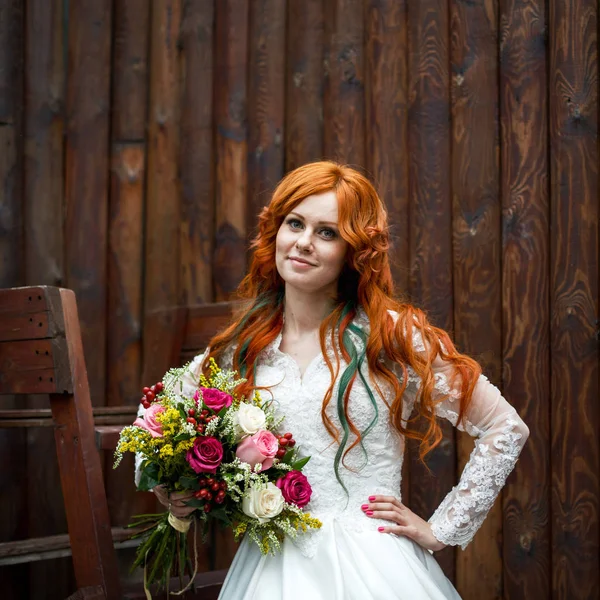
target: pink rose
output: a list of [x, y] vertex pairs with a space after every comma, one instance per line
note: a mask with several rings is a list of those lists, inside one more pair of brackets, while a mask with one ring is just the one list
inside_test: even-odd
[[254, 434], [244, 439], [238, 446], [236, 452], [236, 456], [242, 461], [254, 466], [260, 463], [263, 471], [269, 469], [273, 463], [273, 459], [276, 455], [279, 445], [276, 436], [267, 430], [261, 430]]
[[312, 493], [312, 489], [305, 475], [299, 471], [289, 471], [284, 477], [279, 478], [276, 482], [276, 486], [281, 489], [285, 501], [296, 505], [302, 509], [310, 500]]
[[201, 388], [203, 402], [207, 407], [215, 412], [218, 412], [225, 407], [231, 406], [233, 399], [231, 395], [213, 388]]
[[186, 459], [193, 470], [197, 473], [206, 473], [215, 474], [223, 458], [223, 447], [220, 441], [213, 437], [208, 437], [200, 436], [195, 439], [193, 447], [186, 453]]
[[152, 437], [162, 437], [163, 435], [162, 426], [157, 422], [156, 417], [157, 414], [164, 412], [164, 407], [157, 403], [152, 403], [145, 412], [142, 418], [138, 418], [134, 421], [133, 425], [140, 427], [149, 431]]

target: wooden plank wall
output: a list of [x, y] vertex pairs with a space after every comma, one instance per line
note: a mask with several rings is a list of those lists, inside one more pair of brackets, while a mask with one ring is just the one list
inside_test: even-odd
[[[225, 0], [0, 0], [0, 285], [43, 284], [71, 286], [77, 294], [94, 405], [137, 404], [141, 384], [154, 381], [167, 366], [168, 349], [162, 343], [176, 316], [163, 309], [228, 298], [245, 272], [247, 246], [256, 225], [256, 215], [285, 171], [322, 156], [353, 164], [372, 177], [389, 209], [397, 290], [428, 311], [433, 322], [451, 332], [460, 348], [477, 358], [528, 423], [532, 434], [518, 467], [475, 540], [464, 552], [450, 547], [436, 556], [464, 598], [599, 598], [598, 298], [598, 2], [592, 0]], [[64, 532], [65, 525], [50, 432], [0, 432], [3, 461], [0, 534], [4, 540]], [[446, 425], [443, 444], [430, 457], [431, 474], [412, 456], [405, 464], [404, 500], [427, 518], [457, 479], [473, 442]], [[0, 585], [6, 598], [65, 598], [73, 587], [69, 558], [46, 563], [0, 569]], [[127, 472], [113, 472], [106, 456], [106, 479], [112, 520], [122, 525], [133, 512], [153, 508], [153, 498], [135, 493]], [[234, 550], [228, 537], [218, 537], [214, 551], [201, 555], [204, 568], [226, 567]], [[27, 405], [39, 408], [46, 400], [31, 397]], [[123, 570], [131, 555], [121, 555]]]

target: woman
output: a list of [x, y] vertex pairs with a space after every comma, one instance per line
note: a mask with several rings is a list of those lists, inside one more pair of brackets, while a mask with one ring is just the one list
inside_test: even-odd
[[[388, 227], [385, 207], [367, 179], [353, 169], [328, 161], [302, 166], [286, 176], [275, 190], [271, 203], [262, 211], [250, 270], [239, 289], [250, 303], [228, 329], [213, 339], [208, 354], [195, 358], [191, 371], [198, 373], [212, 357], [223, 367], [239, 369], [247, 378], [242, 394], [256, 386], [268, 389], [286, 420], [284, 428], [293, 432], [303, 453], [312, 456], [304, 470], [314, 490], [308, 510], [323, 523], [322, 529], [285, 542], [280, 555], [263, 557], [256, 546], [244, 539], [234, 560], [220, 595], [221, 600], [304, 599], [433, 599], [460, 598], [430, 553], [450, 544], [466, 547], [483, 521], [515, 463], [529, 432], [527, 427], [495, 387], [488, 382], [475, 361], [458, 353], [447, 334], [429, 324], [421, 311], [394, 299], [388, 254]], [[419, 438], [422, 458], [441, 441], [438, 415], [479, 439], [457, 487], [453, 488], [427, 523], [403, 504], [399, 496], [405, 437]], [[430, 426], [423, 435], [406, 426], [412, 413], [422, 415]], [[181, 499], [170, 499], [184, 511]]]

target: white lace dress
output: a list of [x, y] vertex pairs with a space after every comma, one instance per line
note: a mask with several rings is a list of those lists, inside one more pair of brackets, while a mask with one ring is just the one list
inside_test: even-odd
[[[432, 555], [410, 539], [378, 532], [378, 526], [389, 523], [364, 516], [361, 507], [373, 493], [400, 497], [404, 440], [389, 424], [387, 408], [376, 392], [380, 419], [364, 440], [368, 460], [358, 446], [352, 450], [347, 459], [355, 473], [340, 466], [340, 474], [349, 492], [349, 498], [335, 478], [333, 466], [337, 448], [326, 431], [320, 415], [323, 397], [330, 384], [330, 374], [322, 355], [315, 358], [301, 377], [297, 362], [279, 350], [281, 335], [262, 352], [256, 371], [256, 385], [270, 387], [280, 411], [287, 418], [283, 427], [293, 433], [303, 455], [310, 455], [311, 459], [303, 470], [312, 485], [313, 494], [307, 510], [323, 522], [321, 529], [284, 542], [282, 552], [275, 556], [262, 556], [253, 542], [243, 540], [232, 564], [220, 595], [220, 600], [437, 600], [460, 597]], [[466, 546], [479, 528], [514, 466], [529, 431], [514, 409], [482, 375], [477, 384], [464, 429], [478, 440], [456, 488], [451, 490], [430, 519], [435, 537], [447, 545]], [[458, 408], [456, 393], [449, 386], [450, 367], [439, 358], [434, 365], [437, 391], [449, 398], [437, 406], [437, 413], [456, 425]], [[357, 378], [352, 389], [349, 405], [350, 416], [362, 431], [373, 419], [374, 409], [363, 383]], [[412, 413], [420, 380], [411, 371], [404, 399], [404, 419]], [[354, 323], [367, 331], [369, 322], [361, 311]], [[412, 340], [417, 352], [426, 350], [418, 333]], [[335, 391], [329, 411], [336, 424]], [[196, 370], [202, 359], [199, 355], [191, 366]]]

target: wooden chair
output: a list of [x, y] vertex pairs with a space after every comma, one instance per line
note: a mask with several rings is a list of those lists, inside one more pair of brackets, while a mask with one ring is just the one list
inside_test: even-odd
[[[121, 597], [118, 573], [100, 460], [94, 441], [94, 424], [75, 296], [70, 290], [42, 286], [0, 290], [0, 395], [49, 394], [50, 412], [21, 410], [0, 411], [0, 427], [39, 426], [51, 418], [54, 429], [58, 460], [75, 575], [78, 588], [78, 597], [116, 600]], [[23, 557], [53, 555], [66, 546], [66, 535], [0, 544], [0, 558], [8, 562], [23, 562]]]
[[[70, 598], [109, 600], [120, 598], [131, 600], [147, 597], [138, 586], [129, 585], [122, 591], [118, 576], [115, 547], [133, 545], [137, 542], [128, 539], [131, 532], [120, 528], [111, 529], [98, 448], [115, 448], [119, 429], [134, 420], [137, 406], [92, 408], [83, 352], [75, 295], [71, 290], [40, 286], [0, 290], [0, 395], [49, 394], [50, 409], [38, 410], [17, 409], [0, 410], [0, 427], [54, 426], [59, 467], [69, 534], [11, 542], [0, 543], [0, 564], [12, 564], [72, 554], [78, 591]], [[155, 381], [170, 367], [203, 350], [211, 336], [227, 322], [231, 314], [231, 304], [223, 304], [174, 309], [175, 327], [171, 328], [169, 344], [163, 336], [162, 345], [170, 351], [153, 357], [153, 364], [147, 364], [145, 371], [152, 373]], [[207, 600], [217, 598], [226, 570], [198, 574], [193, 589], [186, 597]]]

